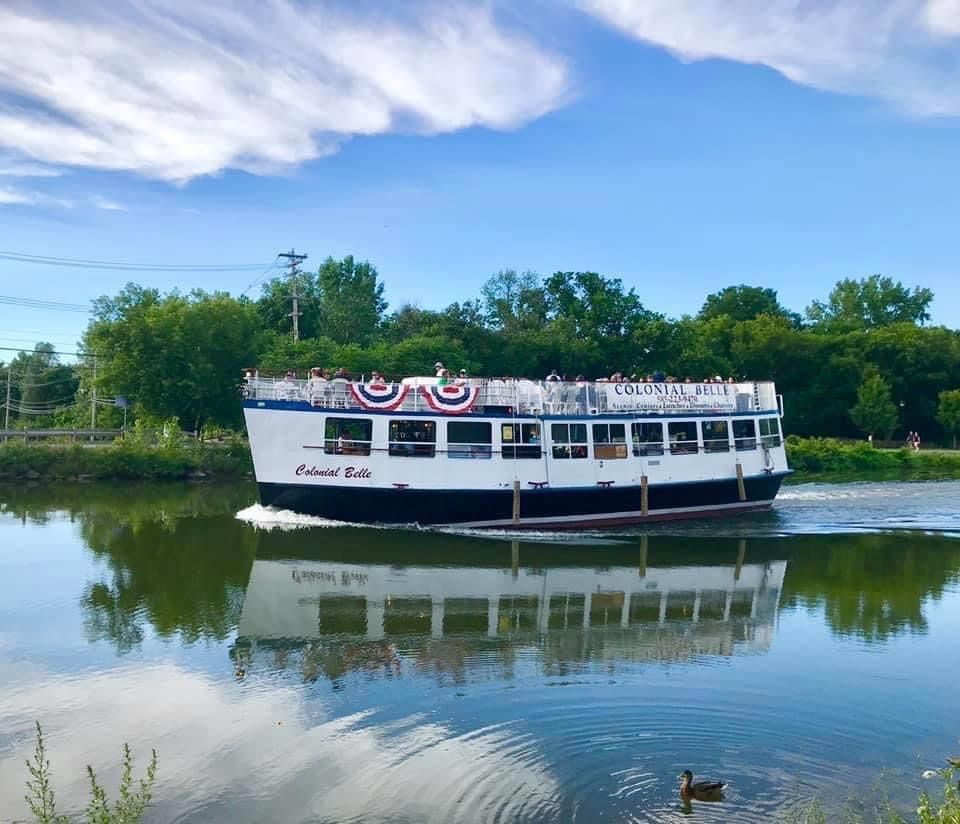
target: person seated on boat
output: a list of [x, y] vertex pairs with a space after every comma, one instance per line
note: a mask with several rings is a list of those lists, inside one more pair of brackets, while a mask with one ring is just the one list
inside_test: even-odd
[[438, 385], [442, 387], [450, 384], [450, 373], [448, 369], [442, 368], [438, 374]]
[[728, 385], [729, 384], [735, 384], [736, 382], [735, 378], [733, 376], [729, 376], [727, 380]]
[[370, 384], [385, 384], [386, 380], [380, 372], [376, 370], [371, 371]]
[[546, 382], [560, 382], [561, 379], [556, 369], [552, 369], [546, 377]]
[[443, 372], [445, 371], [443, 363], [439, 361], [437, 361], [434, 366], [434, 368], [436, 371], [436, 377], [439, 378], [443, 377]]
[[653, 382], [658, 383], [665, 382], [665, 373], [660, 370], [655, 370], [653, 374]]
[[276, 397], [280, 399], [292, 400], [297, 398], [298, 394], [298, 388], [296, 382], [296, 373], [290, 369], [285, 374], [283, 379], [278, 382], [275, 387]]
[[310, 376], [305, 388], [307, 398], [313, 405], [319, 405], [327, 391], [329, 383], [319, 367], [315, 367], [310, 370]]
[[349, 382], [349, 375], [343, 367], [339, 367], [335, 372], [333, 377], [332, 382], [337, 383], [344, 383]]
[[460, 369], [458, 378], [455, 381], [455, 385], [462, 386], [468, 384], [468, 375], [466, 369]]

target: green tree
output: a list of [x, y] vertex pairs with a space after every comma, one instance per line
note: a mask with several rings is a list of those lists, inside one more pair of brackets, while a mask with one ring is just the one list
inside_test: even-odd
[[318, 320], [320, 333], [338, 343], [356, 343], [362, 346], [370, 344], [379, 330], [387, 304], [383, 297], [383, 285], [380, 281], [376, 268], [368, 262], [358, 262], [350, 255], [338, 261], [329, 256], [321, 265], [316, 276], [319, 293]]
[[97, 389], [104, 395], [118, 394], [127, 396], [137, 409], [157, 418], [178, 418], [198, 431], [206, 421], [225, 426], [238, 426], [242, 414], [236, 390], [242, 369], [257, 363], [262, 326], [253, 303], [235, 299], [226, 294], [195, 291], [185, 296], [175, 292], [161, 298], [157, 292], [131, 284], [116, 297], [97, 300], [94, 318], [83, 339], [86, 349], [98, 355]]
[[708, 295], [697, 317], [702, 320], [709, 320], [719, 316], [727, 316], [736, 322], [756, 319], [762, 315], [787, 318], [796, 326], [800, 326], [800, 317], [795, 313], [789, 311], [780, 304], [776, 289], [741, 285], [727, 287], [718, 292]]
[[937, 418], [946, 432], [952, 436], [954, 449], [957, 448], [958, 433], [960, 433], [960, 389], [940, 391], [938, 405]]
[[537, 274], [529, 271], [518, 274], [515, 270], [507, 269], [499, 272], [488, 279], [481, 289], [484, 311], [484, 318], [491, 328], [500, 330], [507, 335], [544, 328], [547, 318], [546, 295]]
[[929, 288], [914, 287], [912, 291], [900, 282], [878, 274], [860, 280], [846, 279], [839, 281], [831, 292], [826, 303], [815, 301], [807, 308], [807, 317], [820, 327], [834, 329], [871, 329], [897, 323], [921, 324], [930, 319], [929, 307], [935, 295]]
[[266, 329], [288, 336], [292, 335], [292, 322], [290, 314], [292, 310], [292, 297], [294, 285], [300, 298], [298, 308], [301, 314], [298, 321], [299, 333], [302, 339], [319, 337], [321, 333], [320, 322], [320, 312], [321, 300], [319, 283], [315, 273], [304, 272], [297, 276], [295, 285], [287, 276], [273, 278], [264, 283], [256, 307]]
[[858, 427], [869, 435], [880, 434], [888, 440], [898, 422], [898, 410], [892, 399], [889, 385], [875, 369], [869, 369], [857, 390], [857, 402], [850, 412], [851, 417]]

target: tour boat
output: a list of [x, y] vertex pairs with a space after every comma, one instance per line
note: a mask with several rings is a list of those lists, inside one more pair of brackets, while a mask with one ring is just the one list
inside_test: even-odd
[[788, 470], [781, 432], [782, 401], [771, 382], [637, 383], [473, 379], [448, 382], [435, 378], [408, 378], [396, 383], [269, 377], [250, 371], [243, 382], [244, 412], [261, 504], [345, 522], [540, 529], [596, 527], [741, 513], [770, 507]]

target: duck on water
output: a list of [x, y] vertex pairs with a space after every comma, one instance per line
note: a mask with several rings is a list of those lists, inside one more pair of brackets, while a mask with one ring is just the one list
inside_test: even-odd
[[726, 786], [725, 782], [713, 781], [700, 781], [694, 782], [691, 770], [686, 770], [679, 776], [681, 780], [680, 791], [680, 798], [687, 804], [693, 800], [708, 802], [718, 802], [723, 800], [723, 791]]

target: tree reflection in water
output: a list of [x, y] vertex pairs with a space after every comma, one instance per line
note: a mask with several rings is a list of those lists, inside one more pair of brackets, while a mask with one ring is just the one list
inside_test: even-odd
[[[106, 567], [100, 578], [87, 584], [81, 598], [89, 640], [107, 640], [122, 653], [137, 647], [149, 633], [191, 641], [239, 636], [230, 649], [238, 676], [262, 666], [294, 673], [308, 681], [322, 676], [340, 685], [351, 672], [369, 677], [398, 677], [406, 661], [420, 673], [457, 684], [469, 677], [512, 677], [518, 648], [537, 648], [543, 668], [559, 676], [576, 671], [587, 661], [675, 661], [697, 656], [761, 652], [771, 643], [777, 609], [821, 611], [831, 632], [877, 644], [902, 634], [927, 632], [926, 604], [960, 582], [960, 547], [954, 538], [910, 533], [704, 539], [701, 534], [641, 537], [615, 536], [602, 544], [543, 544], [412, 531], [348, 528], [260, 532], [233, 518], [256, 495], [252, 485], [77, 485], [2, 489], [3, 511], [32, 523], [65, 516], [77, 523], [86, 546]], [[250, 574], [280, 563], [283, 576], [297, 570], [301, 584], [290, 589]], [[274, 610], [247, 634], [242, 615], [264, 595]], [[369, 589], [375, 577], [422, 582], [403, 594]], [[756, 596], [731, 582], [751, 576], [768, 577]], [[770, 581], [777, 564], [785, 565], [781, 583]], [[313, 600], [306, 606], [296, 599], [304, 594]]]

